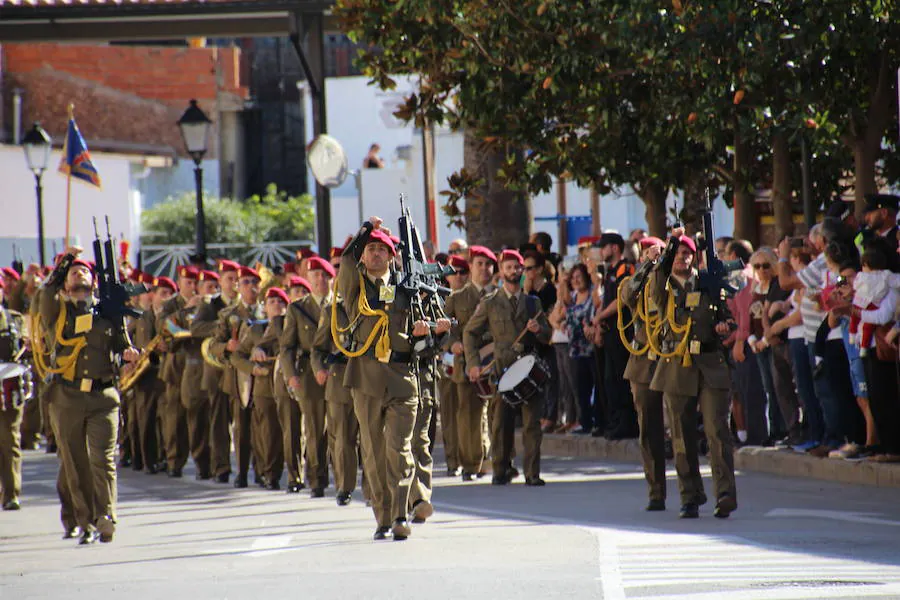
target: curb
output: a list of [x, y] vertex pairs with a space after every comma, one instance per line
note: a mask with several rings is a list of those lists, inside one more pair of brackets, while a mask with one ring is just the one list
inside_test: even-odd
[[[734, 453], [735, 468], [739, 470], [762, 472], [792, 477], [802, 477], [851, 484], [893, 488], [900, 488], [900, 464], [875, 463], [864, 461], [853, 462], [840, 459], [818, 458], [788, 450], [765, 447], [745, 446]], [[638, 441], [634, 439], [614, 441], [582, 435], [544, 434], [541, 448], [542, 454], [550, 456], [608, 459], [640, 463], [642, 459]], [[522, 453], [521, 432], [516, 431], [516, 450]]]

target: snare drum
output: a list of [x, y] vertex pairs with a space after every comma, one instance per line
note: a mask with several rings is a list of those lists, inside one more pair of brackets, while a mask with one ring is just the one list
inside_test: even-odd
[[550, 369], [546, 362], [534, 355], [530, 354], [520, 358], [505, 370], [498, 383], [497, 390], [505, 402], [513, 406], [518, 406], [525, 403], [537, 394], [542, 392], [550, 377]]
[[475, 386], [477, 395], [480, 399], [487, 400], [491, 399], [496, 394], [496, 379], [491, 369], [490, 371], [483, 373], [479, 379], [473, 384]]

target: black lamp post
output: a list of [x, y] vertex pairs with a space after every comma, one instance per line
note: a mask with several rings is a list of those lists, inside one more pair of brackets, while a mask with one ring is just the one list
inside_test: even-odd
[[42, 186], [41, 181], [43, 173], [47, 169], [50, 157], [51, 139], [45, 130], [41, 127], [39, 122], [34, 122], [32, 128], [25, 136], [22, 143], [27, 166], [32, 172], [35, 178], [35, 183], [37, 206], [38, 241], [40, 265], [46, 265], [45, 256], [42, 199]]
[[188, 108], [178, 121], [184, 143], [187, 151], [195, 163], [196, 209], [196, 254], [202, 257], [206, 256], [206, 240], [205, 219], [203, 206], [202, 185], [202, 173], [201, 162], [207, 150], [208, 136], [210, 127], [212, 123], [205, 113], [199, 107], [196, 100], [192, 99]]

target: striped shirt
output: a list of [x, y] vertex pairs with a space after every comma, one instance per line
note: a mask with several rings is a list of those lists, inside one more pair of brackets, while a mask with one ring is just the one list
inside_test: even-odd
[[797, 277], [806, 289], [800, 306], [801, 316], [803, 324], [803, 336], [808, 343], [814, 343], [817, 332], [827, 315], [826, 311], [822, 311], [818, 303], [819, 294], [826, 285], [826, 281], [828, 270], [823, 252], [803, 269], [797, 273]]

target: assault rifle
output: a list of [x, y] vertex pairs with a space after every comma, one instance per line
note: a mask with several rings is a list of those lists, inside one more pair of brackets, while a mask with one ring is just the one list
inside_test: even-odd
[[105, 241], [101, 241], [97, 226], [96, 218], [93, 219], [95, 238], [93, 245], [98, 293], [98, 302], [97, 311], [98, 315], [120, 325], [126, 316], [139, 317], [141, 312], [129, 306], [128, 301], [132, 297], [149, 291], [144, 284], [134, 285], [130, 283], [121, 284], [114, 255], [113, 242], [109, 229], [109, 221], [107, 216], [106, 221], [107, 237]]
[[729, 276], [732, 272], [742, 270], [745, 266], [744, 262], [739, 259], [732, 261], [722, 261], [716, 256], [713, 223], [713, 218], [709, 193], [707, 191], [706, 208], [702, 218], [705, 243], [704, 253], [705, 255], [706, 269], [699, 272], [698, 279], [698, 289], [708, 292], [709, 298], [721, 300], [732, 296], [739, 291], [729, 280]]

